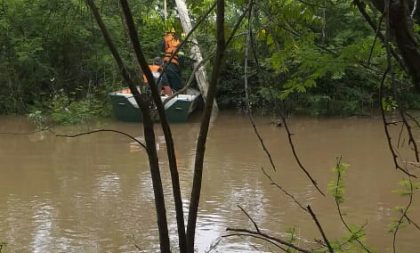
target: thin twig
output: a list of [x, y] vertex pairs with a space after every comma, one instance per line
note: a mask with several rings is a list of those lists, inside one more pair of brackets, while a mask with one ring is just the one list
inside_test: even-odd
[[372, 57], [373, 51], [376, 44], [377, 39], [379, 34], [380, 34], [380, 30], [381, 26], [384, 16], [385, 15], [381, 15], [380, 19], [379, 20], [375, 34], [374, 40], [371, 47], [368, 59], [367, 61], [367, 65], [370, 65], [370, 61]]
[[391, 135], [389, 131], [388, 126], [389, 122], [387, 122], [387, 119], [385, 113], [383, 97], [384, 89], [384, 83], [387, 75], [389, 71], [389, 68], [387, 68], [384, 73], [383, 76], [379, 89], [379, 99], [382, 119], [385, 133], [387, 140], [388, 146], [392, 156], [395, 168], [396, 169], [401, 171], [405, 174], [411, 177], [415, 177], [416, 179], [416, 175], [413, 174], [404, 169], [399, 163], [398, 160], [398, 156], [396, 151], [392, 144]]
[[[251, 41], [252, 28], [251, 27], [251, 11], [252, 7], [251, 5], [252, 1], [250, 1], [250, 11], [248, 23], [248, 33], [246, 45], [245, 50], [245, 64], [244, 68], [245, 76], [244, 82], [245, 90], [245, 99], [248, 113], [247, 113], [254, 130], [254, 132], [258, 138], [263, 149], [267, 156], [274, 171], [276, 171], [276, 167], [271, 156], [271, 154], [266, 147], [262, 138], [257, 128], [252, 116], [252, 111], [249, 99], [248, 78], [247, 74], [248, 68], [248, 48]], [[317, 183], [313, 178], [308, 171], [303, 165], [298, 156], [291, 136], [292, 136], [288, 127], [285, 117], [280, 112], [280, 115], [288, 135], [289, 143], [293, 153], [294, 157], [300, 168], [310, 180], [319, 193], [323, 196], [325, 196], [325, 194], [319, 187]]]
[[[339, 169], [339, 165], [340, 167], [342, 157], [341, 157], [337, 159], [336, 169], [337, 173], [337, 177], [335, 189], [335, 196], [338, 196], [339, 194], [339, 186], [341, 182], [342, 178], [342, 175], [340, 170]], [[350, 232], [353, 236], [354, 232], [353, 231], [344, 219], [340, 203], [336, 197], [335, 200], [335, 201], [339, 216], [342, 223], [344, 225], [348, 232]], [[359, 239], [360, 238], [355, 238], [355, 239], [359, 244], [366, 252], [371, 253], [371, 250], [368, 249]], [[355, 233], [357, 234], [360, 230]]]
[[246, 8], [238, 19], [238, 20], [235, 25], [229, 37], [226, 41], [226, 46], [228, 46], [231, 42], [235, 36], [236, 33], [242, 23], [242, 20], [247, 16], [245, 15], [249, 13], [249, 9], [252, 7], [248, 4]]
[[409, 145], [412, 145], [414, 154], [416, 159], [416, 162], [420, 162], [419, 151], [417, 143], [413, 133], [412, 128], [406, 117], [406, 114], [402, 107], [402, 105], [400, 105], [399, 108], [400, 115], [402, 119], [403, 123], [403, 124], [407, 130], [407, 131], [409, 138], [409, 142], [408, 140]]
[[209, 248], [205, 253], [209, 253], [218, 247], [218, 246], [222, 240], [222, 238], [218, 238], [215, 242], [211, 243], [210, 247]]
[[402, 224], [404, 219], [407, 215], [408, 211], [411, 206], [413, 201], [413, 197], [414, 191], [412, 182], [410, 177], [409, 176], [408, 180], [410, 184], [409, 200], [405, 208], [403, 209], [401, 209], [402, 214], [398, 221], [396, 226], [394, 230], [393, 237], [393, 252], [396, 253], [396, 242], [397, 234]]
[[265, 170], [266, 169], [262, 168], [261, 169], [263, 173], [271, 182], [274, 185], [287, 196], [291, 198], [304, 212], [308, 212], [308, 211], [292, 194], [287, 191], [281, 186], [274, 181], [271, 177]]
[[330, 253], [333, 253], [334, 251], [329, 241], [326, 236], [325, 232], [323, 231], [322, 227], [319, 222], [315, 214], [312, 210], [309, 204], [307, 207], [307, 209], [315, 222], [327, 246]]
[[251, 237], [262, 240], [266, 242], [268, 242], [273, 245], [285, 252], [290, 252], [290, 251], [278, 244], [274, 241], [264, 237], [265, 236], [252, 234], [242, 233], [233, 233], [231, 234], [230, 234], [222, 236], [224, 238], [226, 238], [236, 236], [240, 236]]
[[321, 189], [319, 187], [317, 183], [313, 178], [308, 171], [303, 165], [296, 151], [292, 138], [292, 134], [289, 129], [286, 119], [282, 113], [280, 113], [280, 116], [282, 120], [284, 126], [286, 130], [288, 136], [288, 140], [293, 153], [295, 159], [301, 169], [306, 175], [310, 180], [314, 186], [318, 191], [321, 195], [325, 196], [325, 195]]
[[[386, 23], [385, 24], [386, 29], [385, 30], [384, 45], [385, 43], [387, 62], [387, 66], [382, 78], [380, 85], [379, 92], [380, 105], [382, 118], [384, 125], [385, 133], [388, 141], [388, 145], [393, 157], [394, 164], [396, 169], [401, 171], [407, 175], [411, 177], [417, 178], [416, 176], [408, 171], [402, 167], [398, 161], [399, 157], [393, 145], [391, 140], [391, 136], [388, 128], [387, 121], [385, 114], [384, 103], [383, 99], [385, 82], [388, 73], [391, 73], [392, 77], [394, 76], [393, 71], [391, 59], [390, 32], [390, 21], [389, 16], [390, 6], [390, 0], [385, 0], [385, 4], [384, 15]], [[395, 87], [394, 81], [396, 79], [392, 78], [392, 83]]]
[[410, 224], [414, 225], [420, 232], [420, 226], [416, 223], [410, 218], [409, 218], [407, 214], [404, 214], [404, 216]]
[[300, 252], [307, 253], [311, 252], [311, 250], [304, 249], [292, 243], [286, 241], [279, 238], [274, 237], [269, 235], [262, 232], [258, 232], [250, 230], [245, 229], [231, 228], [227, 228], [226, 231], [238, 232], [245, 236], [253, 236], [251, 235], [261, 236], [263, 240], [268, 241], [268, 242], [273, 241], [283, 245], [287, 246]]
[[87, 135], [103, 132], [111, 132], [120, 134], [125, 136], [137, 143], [141, 146], [147, 151], [147, 149], [146, 145], [141, 142], [133, 136], [121, 131], [110, 129], [97, 129], [99, 130], [94, 130], [86, 132], [76, 134], [72, 135], [59, 134], [55, 134], [56, 137], [64, 137], [73, 138], [82, 136]]
[[259, 141], [261, 146], [267, 157], [268, 158], [272, 168], [275, 171], [277, 171], [276, 167], [273, 160], [272, 156], [270, 152], [266, 146], [259, 132], [251, 113], [248, 108], [248, 117], [255, 133]]
[[404, 124], [402, 124], [398, 135], [397, 144], [397, 148], [399, 148], [404, 145], [405, 140], [403, 140], [402, 146], [401, 144], [402, 136], [404, 128]]
[[241, 210], [248, 218], [253, 224], [257, 232], [261, 232], [260, 231], [257, 224], [249, 214], [239, 205], [236, 206], [241, 209]]
[[251, 30], [251, 17], [253, 1], [251, 0], [250, 0], [248, 4], [248, 30], [246, 39], [244, 63], [244, 82], [245, 98], [247, 109], [247, 114], [251, 124], [254, 130], [254, 132], [258, 139], [264, 151], [268, 158], [272, 168], [275, 171], [277, 171], [276, 167], [272, 158], [271, 154], [267, 148], [259, 132], [252, 115], [252, 111], [249, 98], [248, 77], [248, 60], [249, 46], [251, 38], [250, 36]]
[[[353, 233], [351, 237], [344, 242], [339, 245], [339, 248], [342, 249], [342, 247], [349, 243], [352, 243], [353, 240], [357, 240], [363, 236], [364, 235], [359, 235], [361, 236], [357, 235], [362, 232], [362, 230], [363, 232], [366, 226], [367, 226], [367, 222], [364, 224], [356, 231], [355, 232], [351, 231], [351, 233]], [[371, 251], [366, 248], [365, 250], [368, 252], [372, 252]], [[357, 236], [354, 236], [355, 235]]]
[[420, 124], [419, 120], [414, 117], [414, 116], [409, 113], [406, 112], [406, 115], [415, 123], [418, 128], [420, 128]]

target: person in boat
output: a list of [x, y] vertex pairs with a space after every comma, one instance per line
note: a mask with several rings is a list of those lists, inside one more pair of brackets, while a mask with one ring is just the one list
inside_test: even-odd
[[[157, 83], [162, 72], [163, 66], [163, 62], [161, 58], [156, 56], [153, 60], [153, 62], [149, 67], [150, 70], [156, 83], [158, 84], [158, 88], [161, 90], [161, 94], [166, 95], [172, 95], [172, 90], [169, 84], [168, 78], [166, 74], [167, 73], [163, 73], [161, 78], [160, 83]], [[145, 84], [147, 85], [148, 81], [145, 75], [143, 73], [143, 79]]]
[[180, 58], [178, 53], [172, 56], [180, 45], [181, 43], [179, 39], [177, 38], [174, 30], [170, 30], [172, 31], [165, 32], [162, 45], [162, 50], [164, 54], [163, 59], [164, 63], [166, 66], [166, 72], [169, 83], [172, 89], [177, 91], [183, 88], [181, 76]]

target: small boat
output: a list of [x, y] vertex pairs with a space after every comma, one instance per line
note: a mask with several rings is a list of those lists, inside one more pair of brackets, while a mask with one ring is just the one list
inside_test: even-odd
[[[189, 116], [197, 107], [198, 101], [200, 96], [200, 92], [194, 89], [188, 89], [186, 94], [181, 94], [177, 95], [169, 100], [164, 106], [166, 114], [167, 120], [170, 122], [176, 122], [178, 123], [187, 122]], [[111, 99], [114, 114], [117, 119], [121, 121], [130, 122], [142, 122], [142, 116], [141, 111], [138, 106], [134, 98], [129, 89], [124, 89], [119, 91], [111, 92], [109, 95]], [[169, 96], [165, 95], [160, 97], [164, 102]]]

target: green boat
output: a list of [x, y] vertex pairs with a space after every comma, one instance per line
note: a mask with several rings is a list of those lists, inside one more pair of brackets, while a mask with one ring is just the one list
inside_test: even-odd
[[[198, 102], [200, 97], [200, 93], [194, 89], [190, 89], [184, 94], [180, 94], [172, 98], [165, 104], [165, 108], [166, 116], [169, 122], [174, 122], [178, 123], [187, 122], [189, 116], [197, 107]], [[133, 96], [127, 89], [116, 91], [109, 94], [111, 99], [113, 110], [114, 115], [118, 120], [128, 122], [142, 122], [142, 116], [141, 111], [138, 106]], [[169, 96], [161, 96], [162, 101], [165, 101]]]

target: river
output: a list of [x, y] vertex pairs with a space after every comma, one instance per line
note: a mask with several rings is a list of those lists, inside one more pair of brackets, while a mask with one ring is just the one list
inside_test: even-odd
[[[297, 165], [289, 145], [285, 128], [271, 124], [271, 118], [257, 118], [256, 123], [276, 166], [276, 171], [273, 170], [247, 118], [237, 113], [220, 113], [210, 129], [205, 159], [205, 167], [196, 238], [197, 252], [205, 252], [214, 245], [212, 252], [278, 252], [276, 248], [247, 237], [220, 237], [227, 234], [226, 227], [253, 229], [253, 225], [238, 207], [245, 209], [264, 232], [284, 238], [293, 230], [297, 239], [296, 243], [304, 247], [317, 247], [313, 240], [322, 238], [313, 220], [274, 185], [262, 172], [263, 167], [275, 182], [289, 192], [304, 205], [311, 205], [328, 237], [332, 241], [345, 237], [347, 233], [340, 221], [334, 200], [326, 190], [329, 182], [336, 178], [332, 170], [339, 156], [351, 165], [344, 177], [345, 188], [345, 200], [342, 206], [345, 218], [350, 224], [365, 225], [368, 244], [377, 252], [392, 252], [392, 233], [388, 232], [390, 223], [399, 217], [393, 208], [406, 205], [409, 199], [394, 192], [403, 175], [395, 170], [380, 118], [317, 119], [295, 117], [289, 121], [296, 150], [302, 162], [327, 196], [320, 195]], [[3, 252], [155, 252], [159, 250], [151, 181], [145, 151], [126, 137], [115, 133], [99, 133], [72, 138], [56, 137], [52, 132], [38, 132], [31, 134], [15, 134], [35, 131], [34, 126], [23, 117], [1, 116], [0, 123], [0, 240], [8, 243]], [[196, 117], [186, 124], [176, 124], [172, 126], [185, 209], [187, 210], [192, 178], [196, 139], [199, 129], [199, 123]], [[157, 127], [157, 144], [165, 189], [172, 244], [177, 244], [175, 223], [165, 143], [161, 129]], [[113, 129], [125, 132], [142, 139], [142, 125], [108, 121], [81, 126], [64, 126], [53, 128], [56, 133], [73, 134], [99, 128]], [[398, 252], [418, 252], [420, 248], [420, 231], [413, 226], [405, 226], [397, 235]], [[408, 215], [420, 225], [420, 205], [418, 195], [414, 195], [414, 201]], [[398, 135], [399, 128], [394, 127], [393, 133]], [[403, 137], [401, 146], [408, 146]]]

